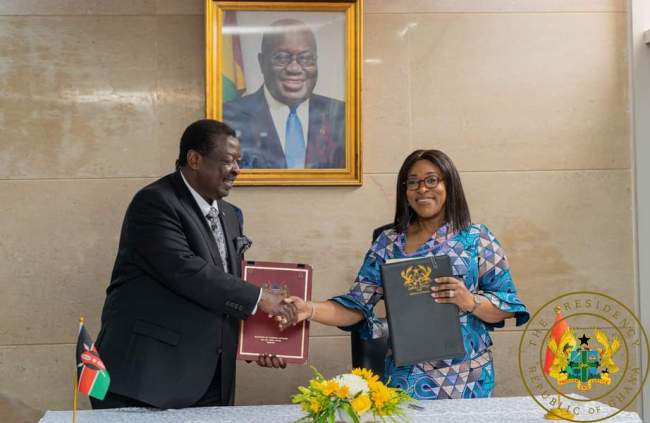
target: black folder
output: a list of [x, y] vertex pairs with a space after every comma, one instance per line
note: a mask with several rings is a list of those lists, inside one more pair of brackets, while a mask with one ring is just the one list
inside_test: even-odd
[[434, 278], [453, 275], [449, 256], [432, 256], [417, 259], [395, 262], [382, 265], [382, 277], [393, 358], [397, 366], [413, 365], [421, 362], [463, 357], [465, 353], [459, 319], [459, 310], [456, 305], [436, 303], [431, 296], [431, 287], [436, 285]]

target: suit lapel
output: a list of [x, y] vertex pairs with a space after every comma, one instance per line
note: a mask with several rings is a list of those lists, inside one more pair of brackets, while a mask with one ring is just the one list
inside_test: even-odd
[[339, 167], [336, 163], [335, 155], [340, 152], [335, 139], [335, 135], [333, 126], [336, 115], [333, 102], [328, 102], [324, 101], [323, 97], [318, 95], [311, 95], [309, 107], [309, 119], [308, 136], [305, 165], [306, 168], [318, 168]]
[[191, 217], [196, 226], [202, 228], [201, 233], [208, 247], [213, 262], [223, 268], [217, 245], [211, 230], [198, 205], [182, 179], [179, 170], [174, 175], [174, 183], [179, 201]]
[[321, 167], [323, 162], [325, 161], [323, 156], [324, 150], [322, 147], [327, 137], [326, 131], [327, 129], [326, 122], [324, 122], [324, 114], [321, 105], [319, 104], [318, 97], [312, 96], [309, 106], [309, 120], [307, 146], [306, 151], [305, 166], [306, 168]]
[[278, 168], [286, 168], [286, 161], [280, 140], [267, 103], [264, 94], [262, 86], [255, 94], [256, 97], [255, 102], [257, 108], [251, 120], [253, 133], [255, 136], [259, 136], [262, 151], [264, 151], [264, 158]]

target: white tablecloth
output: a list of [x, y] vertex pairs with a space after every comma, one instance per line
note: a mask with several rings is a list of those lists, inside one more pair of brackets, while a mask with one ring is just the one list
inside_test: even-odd
[[[239, 423], [248, 422], [283, 423], [295, 421], [304, 415], [296, 405], [265, 405], [263, 406], [251, 406], [192, 408], [177, 410], [152, 410], [139, 408], [108, 410], [89, 410], [79, 411], [77, 415], [77, 423]], [[429, 421], [457, 423], [499, 423], [513, 421], [518, 423], [527, 422], [550, 422], [543, 418], [545, 411], [529, 397], [506, 397], [502, 398], [423, 401], [417, 402], [424, 410], [407, 409], [411, 422], [425, 422]], [[600, 407], [601, 415], [592, 415], [576, 416], [575, 420], [592, 421], [612, 414], [613, 409], [600, 403], [592, 402], [583, 404], [583, 410]], [[71, 423], [71, 411], [48, 411], [40, 422], [45, 423]], [[622, 412], [605, 421], [610, 422], [642, 422], [637, 413], [629, 412]]]

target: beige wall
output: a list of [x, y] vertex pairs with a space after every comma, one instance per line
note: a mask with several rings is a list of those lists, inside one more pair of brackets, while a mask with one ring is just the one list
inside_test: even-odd
[[[405, 155], [415, 148], [439, 148], [450, 154], [460, 168], [474, 220], [490, 225], [509, 253], [521, 296], [533, 311], [557, 293], [572, 289], [606, 290], [629, 304], [636, 304], [633, 240], [625, 0], [453, 0], [367, 0], [365, 19], [365, 69], [363, 82], [364, 180], [363, 187], [236, 188], [230, 199], [246, 211], [246, 232], [255, 242], [249, 258], [308, 262], [314, 265], [314, 298], [324, 298], [345, 291], [353, 279], [368, 245], [371, 229], [392, 219], [395, 174]], [[171, 170], [180, 134], [188, 123], [203, 116], [203, 1], [165, 0], [102, 1], [14, 0], [0, 3], [0, 390], [42, 409], [70, 409], [74, 345], [79, 314], [84, 314], [94, 335], [116, 250], [119, 226], [129, 200], [137, 189]], [[241, 365], [238, 378], [238, 403], [283, 403], [310, 374], [309, 367], [292, 367], [283, 371], [259, 370], [254, 365]], [[349, 368], [349, 338], [336, 329], [314, 325], [310, 361], [327, 375]], [[494, 334], [498, 395], [525, 394], [514, 363], [521, 332], [511, 326]]]

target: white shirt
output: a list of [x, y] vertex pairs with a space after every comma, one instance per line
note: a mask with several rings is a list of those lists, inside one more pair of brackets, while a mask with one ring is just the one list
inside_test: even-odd
[[[207, 218], [207, 216], [212, 206], [219, 212], [218, 203], [216, 200], [213, 200], [212, 204], [208, 203], [199, 193], [194, 190], [192, 186], [188, 183], [182, 171], [180, 171], [181, 176], [185, 184], [189, 190], [200, 209], [204, 218], [206, 222], [210, 225], [210, 222]], [[251, 316], [255, 314], [260, 300], [261, 300], [262, 291], [260, 288], [260, 292], [255, 306], [251, 314]]]
[[[286, 124], [290, 111], [289, 106], [276, 100], [267, 89], [266, 85], [264, 85], [264, 93], [274, 125], [280, 141], [283, 150], [286, 154]], [[309, 99], [308, 99], [297, 106], [296, 114], [301, 122], [305, 144], [305, 148], [307, 147], [308, 137], [309, 113]]]
[[193, 188], [187, 181], [183, 174], [182, 170], [180, 173], [184, 182], [189, 190], [200, 209], [205, 220], [210, 226], [210, 221], [206, 218], [209, 213], [211, 208], [214, 207], [219, 213], [218, 203], [215, 199], [210, 205], [198, 192], [196, 192]]

